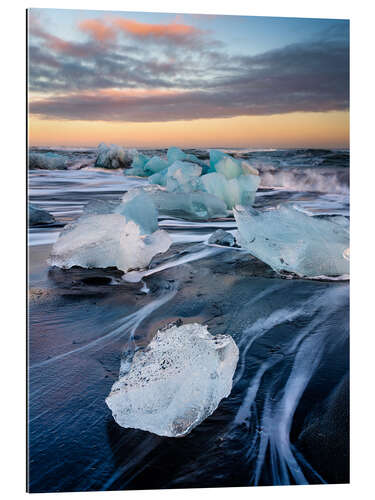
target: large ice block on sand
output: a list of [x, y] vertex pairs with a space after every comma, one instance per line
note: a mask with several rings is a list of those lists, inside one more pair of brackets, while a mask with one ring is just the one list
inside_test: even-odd
[[56, 153], [49, 152], [45, 153], [29, 153], [29, 169], [36, 169], [53, 170], [55, 169], [64, 170], [68, 168], [68, 163], [66, 157], [65, 157]]
[[132, 155], [126, 150], [120, 146], [112, 144], [108, 147], [105, 143], [101, 143], [98, 147], [98, 153], [95, 164], [95, 167], [110, 169], [115, 169], [129, 167], [132, 162]]
[[122, 214], [104, 214], [83, 217], [76, 222], [65, 226], [52, 250], [49, 263], [62, 268], [69, 268], [76, 266], [87, 268], [99, 268], [116, 267], [125, 272], [130, 270], [146, 268], [156, 254], [166, 252], [172, 243], [168, 233], [160, 229], [150, 235], [142, 236], [140, 228], [133, 220], [127, 220]]
[[269, 265], [278, 272], [286, 271], [309, 277], [316, 276], [337, 276], [344, 275], [349, 273], [348, 249], [349, 245], [349, 234], [348, 225], [341, 221], [312, 217], [286, 206], [261, 212], [255, 210], [250, 207], [239, 206], [234, 209], [234, 214], [237, 224], [240, 237], [239, 244], [256, 257]]
[[211, 336], [206, 327], [199, 324], [187, 324], [182, 326], [172, 326], [165, 330], [158, 331], [148, 347], [142, 351], [136, 352], [129, 371], [120, 369], [120, 378], [114, 384], [106, 401], [116, 422], [121, 426], [127, 428], [135, 428], [151, 432], [162, 436], [183, 437], [215, 411], [221, 400], [230, 394], [232, 387], [232, 381], [238, 360], [239, 352], [234, 340], [228, 335]]
[[150, 234], [158, 230], [158, 212], [154, 202], [153, 201], [150, 196], [141, 190], [133, 189], [123, 195], [122, 201], [114, 210], [115, 213], [119, 213], [126, 217], [127, 221], [132, 220], [139, 226], [141, 235]]
[[50, 224], [55, 222], [55, 219], [52, 214], [51, 214], [45, 210], [41, 209], [38, 208], [31, 204], [29, 204], [28, 207], [28, 216], [29, 226], [41, 225]]
[[258, 175], [254, 175], [250, 174], [246, 175], [240, 175], [239, 177], [228, 179], [222, 173], [213, 172], [200, 177], [199, 189], [214, 195], [223, 200], [226, 204], [228, 209], [232, 209], [236, 204], [251, 205], [253, 204], [258, 187], [260, 183], [260, 179]]

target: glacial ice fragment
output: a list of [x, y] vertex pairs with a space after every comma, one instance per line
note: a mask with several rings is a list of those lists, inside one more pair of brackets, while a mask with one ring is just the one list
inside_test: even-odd
[[242, 169], [240, 163], [240, 162], [229, 156], [226, 156], [221, 159], [215, 164], [215, 168], [216, 172], [223, 174], [228, 180], [239, 177], [242, 173]]
[[228, 215], [225, 203], [215, 196], [201, 191], [189, 193], [175, 192], [170, 192], [158, 185], [149, 184], [143, 187], [132, 189], [129, 193], [137, 192], [146, 194], [154, 203], [160, 215], [197, 220], [205, 220], [214, 218], [225, 217]]
[[95, 162], [95, 167], [110, 169], [115, 169], [129, 167], [132, 162], [132, 155], [126, 150], [120, 146], [112, 144], [108, 147], [105, 143], [101, 143], [98, 147], [98, 155]]
[[164, 330], [158, 331], [146, 349], [136, 352], [129, 370], [126, 360], [121, 364], [119, 380], [114, 383], [106, 402], [116, 422], [121, 426], [127, 428], [135, 428], [151, 432], [162, 436], [177, 437], [185, 436], [195, 427], [215, 411], [221, 400], [230, 394], [232, 387], [232, 380], [237, 365], [239, 354], [238, 348], [230, 335], [212, 336], [205, 326], [196, 323], [179, 326], [172, 326]]
[[191, 192], [196, 190], [198, 183], [198, 179], [202, 172], [202, 168], [198, 165], [186, 162], [179, 161], [175, 161], [168, 169], [166, 177], [166, 187], [168, 191], [173, 192]]
[[214, 195], [223, 200], [226, 204], [228, 209], [232, 209], [236, 204], [253, 205], [257, 189], [260, 183], [260, 179], [258, 175], [241, 175], [237, 178], [233, 178], [229, 180], [221, 173], [213, 172], [200, 177], [199, 182], [199, 189]]
[[172, 165], [165, 169], [150, 176], [148, 180], [152, 184], [158, 184], [167, 188], [168, 191], [173, 192], [189, 192], [196, 191], [199, 183], [199, 177], [202, 173], [202, 169], [199, 165], [183, 161], [176, 160]]
[[126, 217], [127, 221], [132, 220], [139, 226], [141, 235], [150, 234], [158, 230], [158, 213], [155, 204], [149, 195], [140, 190], [132, 189], [123, 196], [122, 201], [114, 210], [115, 213], [119, 213]]
[[60, 170], [65, 170], [68, 168], [67, 159], [62, 155], [55, 153], [50, 152], [44, 153], [35, 153], [33, 152], [29, 154], [29, 160], [28, 165], [29, 169]]
[[124, 170], [124, 174], [127, 175], [131, 175], [143, 177], [145, 177], [149, 174], [146, 173], [144, 168], [146, 164], [150, 159], [150, 158], [143, 154], [135, 150], [133, 154], [133, 159], [131, 164], [131, 168], [127, 169]]
[[236, 241], [234, 236], [229, 232], [222, 229], [219, 229], [214, 232], [211, 235], [208, 240], [209, 245], [210, 244], [214, 244], [224, 246], [228, 246], [232, 247], [236, 246]]
[[83, 217], [76, 222], [65, 226], [58, 239], [54, 245], [50, 256], [49, 263], [62, 268], [69, 268], [75, 266], [87, 268], [99, 268], [116, 267], [125, 272], [129, 270], [145, 268], [156, 254], [166, 252], [172, 243], [168, 233], [162, 230], [158, 230], [149, 235], [142, 235], [140, 227], [132, 220], [127, 220], [122, 214], [104, 214]]
[[348, 249], [349, 245], [349, 235], [348, 226], [341, 221], [335, 221], [309, 216], [292, 208], [285, 206], [260, 212], [248, 207], [238, 206], [233, 210], [240, 236], [240, 245], [256, 257], [269, 265], [277, 272], [286, 271], [309, 277], [316, 276], [341, 276], [349, 273]]
[[146, 164], [145, 163], [144, 168], [146, 175], [151, 175], [159, 172], [167, 168], [168, 166], [167, 162], [164, 160], [157, 156], [153, 156], [152, 158], [148, 160]]
[[55, 222], [55, 218], [48, 212], [42, 209], [40, 209], [31, 204], [29, 204], [28, 209], [28, 216], [29, 226], [41, 225], [54, 223]]
[[259, 174], [258, 170], [250, 165], [247, 161], [236, 159], [229, 155], [218, 150], [211, 149], [210, 152], [210, 168], [213, 173], [215, 171], [222, 174], [229, 180], [240, 177], [242, 175], [254, 175], [258, 176]]
[[181, 150], [180, 148], [176, 147], [173, 146], [168, 149], [167, 153], [168, 165], [172, 165], [175, 161], [186, 161], [191, 163], [195, 163], [203, 167], [203, 169], [208, 169], [208, 165], [203, 161], [199, 159], [196, 155], [190, 153], [186, 153]]

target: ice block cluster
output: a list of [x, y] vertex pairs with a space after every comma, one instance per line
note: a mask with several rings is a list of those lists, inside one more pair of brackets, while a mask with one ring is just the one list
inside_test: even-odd
[[232, 209], [237, 204], [253, 204], [260, 181], [258, 171], [245, 161], [236, 159], [218, 150], [211, 149], [209, 164], [199, 159], [195, 155], [185, 153], [177, 147], [170, 147], [167, 152], [167, 161], [155, 156], [149, 159], [140, 153], [135, 154], [131, 168], [124, 171], [126, 175], [146, 176], [151, 184], [157, 184], [166, 188], [167, 192], [200, 193], [208, 193], [223, 201], [228, 209]]

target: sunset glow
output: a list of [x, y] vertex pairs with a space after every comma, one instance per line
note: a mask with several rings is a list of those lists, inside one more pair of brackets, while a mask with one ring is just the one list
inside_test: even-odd
[[102, 141], [122, 144], [131, 147], [160, 147], [172, 144], [188, 147], [349, 147], [348, 84], [348, 23], [344, 21], [298, 19], [253, 18], [229, 16], [179, 16], [167, 14], [136, 14], [32, 9], [29, 20], [29, 145], [78, 145], [95, 146]]

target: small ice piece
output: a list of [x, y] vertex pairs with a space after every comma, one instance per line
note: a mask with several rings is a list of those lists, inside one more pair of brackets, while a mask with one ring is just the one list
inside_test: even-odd
[[203, 161], [199, 159], [196, 155], [190, 153], [186, 153], [181, 150], [180, 148], [176, 147], [173, 146], [168, 149], [167, 153], [168, 165], [172, 165], [175, 161], [186, 161], [191, 163], [195, 163], [203, 167], [203, 169], [207, 169], [208, 165]]
[[168, 166], [166, 161], [157, 156], [153, 156], [152, 158], [148, 160], [146, 164], [144, 166], [144, 170], [146, 174], [147, 175], [151, 175], [159, 172], [167, 168]]
[[178, 160], [169, 167], [149, 177], [148, 181], [152, 184], [158, 184], [167, 188], [168, 191], [175, 192], [191, 192], [196, 190], [199, 183], [199, 177], [202, 172], [202, 167], [196, 164]]
[[228, 180], [239, 177], [243, 173], [240, 162], [229, 156], [225, 156], [218, 161], [215, 165], [216, 172], [223, 174]]
[[171, 244], [171, 239], [166, 231], [158, 230], [150, 235], [142, 236], [140, 228], [133, 220], [128, 221], [122, 214], [104, 214], [83, 217], [76, 222], [65, 226], [53, 248], [50, 256], [49, 263], [62, 268], [69, 268], [76, 266], [87, 268], [99, 268], [116, 267], [124, 272], [137, 269], [145, 269], [155, 255], [167, 251]]
[[29, 204], [28, 209], [28, 216], [29, 226], [41, 225], [50, 224], [55, 222], [55, 218], [48, 212], [42, 209], [40, 209], [31, 204]]
[[254, 201], [257, 189], [260, 183], [260, 177], [257, 175], [241, 175], [237, 178], [233, 178], [229, 180], [221, 173], [213, 172], [200, 177], [200, 181], [199, 188], [222, 199], [226, 204], [228, 209], [232, 209], [237, 204], [252, 205]]
[[329, 276], [341, 276], [349, 273], [349, 266], [347, 249], [349, 245], [349, 234], [348, 227], [340, 221], [333, 221], [327, 218], [312, 217], [287, 206], [260, 212], [248, 207], [238, 206], [233, 210], [239, 232], [239, 244], [253, 255], [269, 265], [277, 272], [285, 271], [308, 277], [324, 275]]
[[215, 167], [217, 163], [223, 159], [224, 159], [229, 156], [221, 151], [214, 149], [210, 149], [209, 152], [210, 162], [210, 166], [213, 172], [214, 170], [215, 172]]
[[61, 170], [65, 170], [68, 168], [67, 159], [62, 155], [56, 153], [48, 152], [46, 153], [30, 153], [28, 165], [29, 169], [34, 169], [55, 170], [53, 169]]
[[186, 155], [180, 148], [176, 147], [173, 146], [168, 149], [167, 153], [168, 165], [172, 165], [175, 161], [180, 160], [182, 161], [186, 159]]
[[133, 160], [131, 166], [132, 167], [128, 169], [124, 169], [124, 174], [127, 175], [131, 175], [143, 177], [146, 177], [147, 175], [144, 168], [146, 164], [150, 159], [150, 158], [143, 154], [135, 150], [133, 156]]
[[189, 192], [196, 191], [198, 186], [199, 178], [202, 172], [202, 168], [198, 165], [186, 162], [180, 161], [175, 161], [168, 169], [166, 177], [166, 183], [165, 185], [168, 191], [173, 192]]
[[98, 147], [98, 154], [95, 163], [95, 167], [110, 169], [116, 169], [121, 168], [130, 167], [132, 160], [132, 155], [126, 150], [120, 146], [112, 144], [108, 147], [105, 143], [101, 143]]
[[161, 436], [178, 437], [186, 436], [195, 427], [214, 412], [222, 399], [228, 396], [232, 389], [232, 382], [239, 356], [239, 349], [230, 335], [211, 335], [205, 326], [195, 323], [179, 326], [173, 325], [166, 329], [158, 331], [146, 349], [135, 353], [130, 369], [127, 360], [123, 361], [120, 368], [120, 378], [113, 385], [106, 402], [116, 422], [124, 428], [135, 428], [151, 432]]
[[222, 229], [219, 229], [210, 235], [208, 242], [210, 244], [214, 244], [224, 246], [228, 246], [232, 247], [236, 246], [236, 242], [234, 236], [230, 233]]
[[114, 210], [114, 212], [122, 214], [128, 221], [132, 220], [139, 226], [141, 235], [150, 234], [158, 230], [158, 211], [152, 199], [147, 193], [137, 189], [130, 190], [123, 196], [122, 201]]

